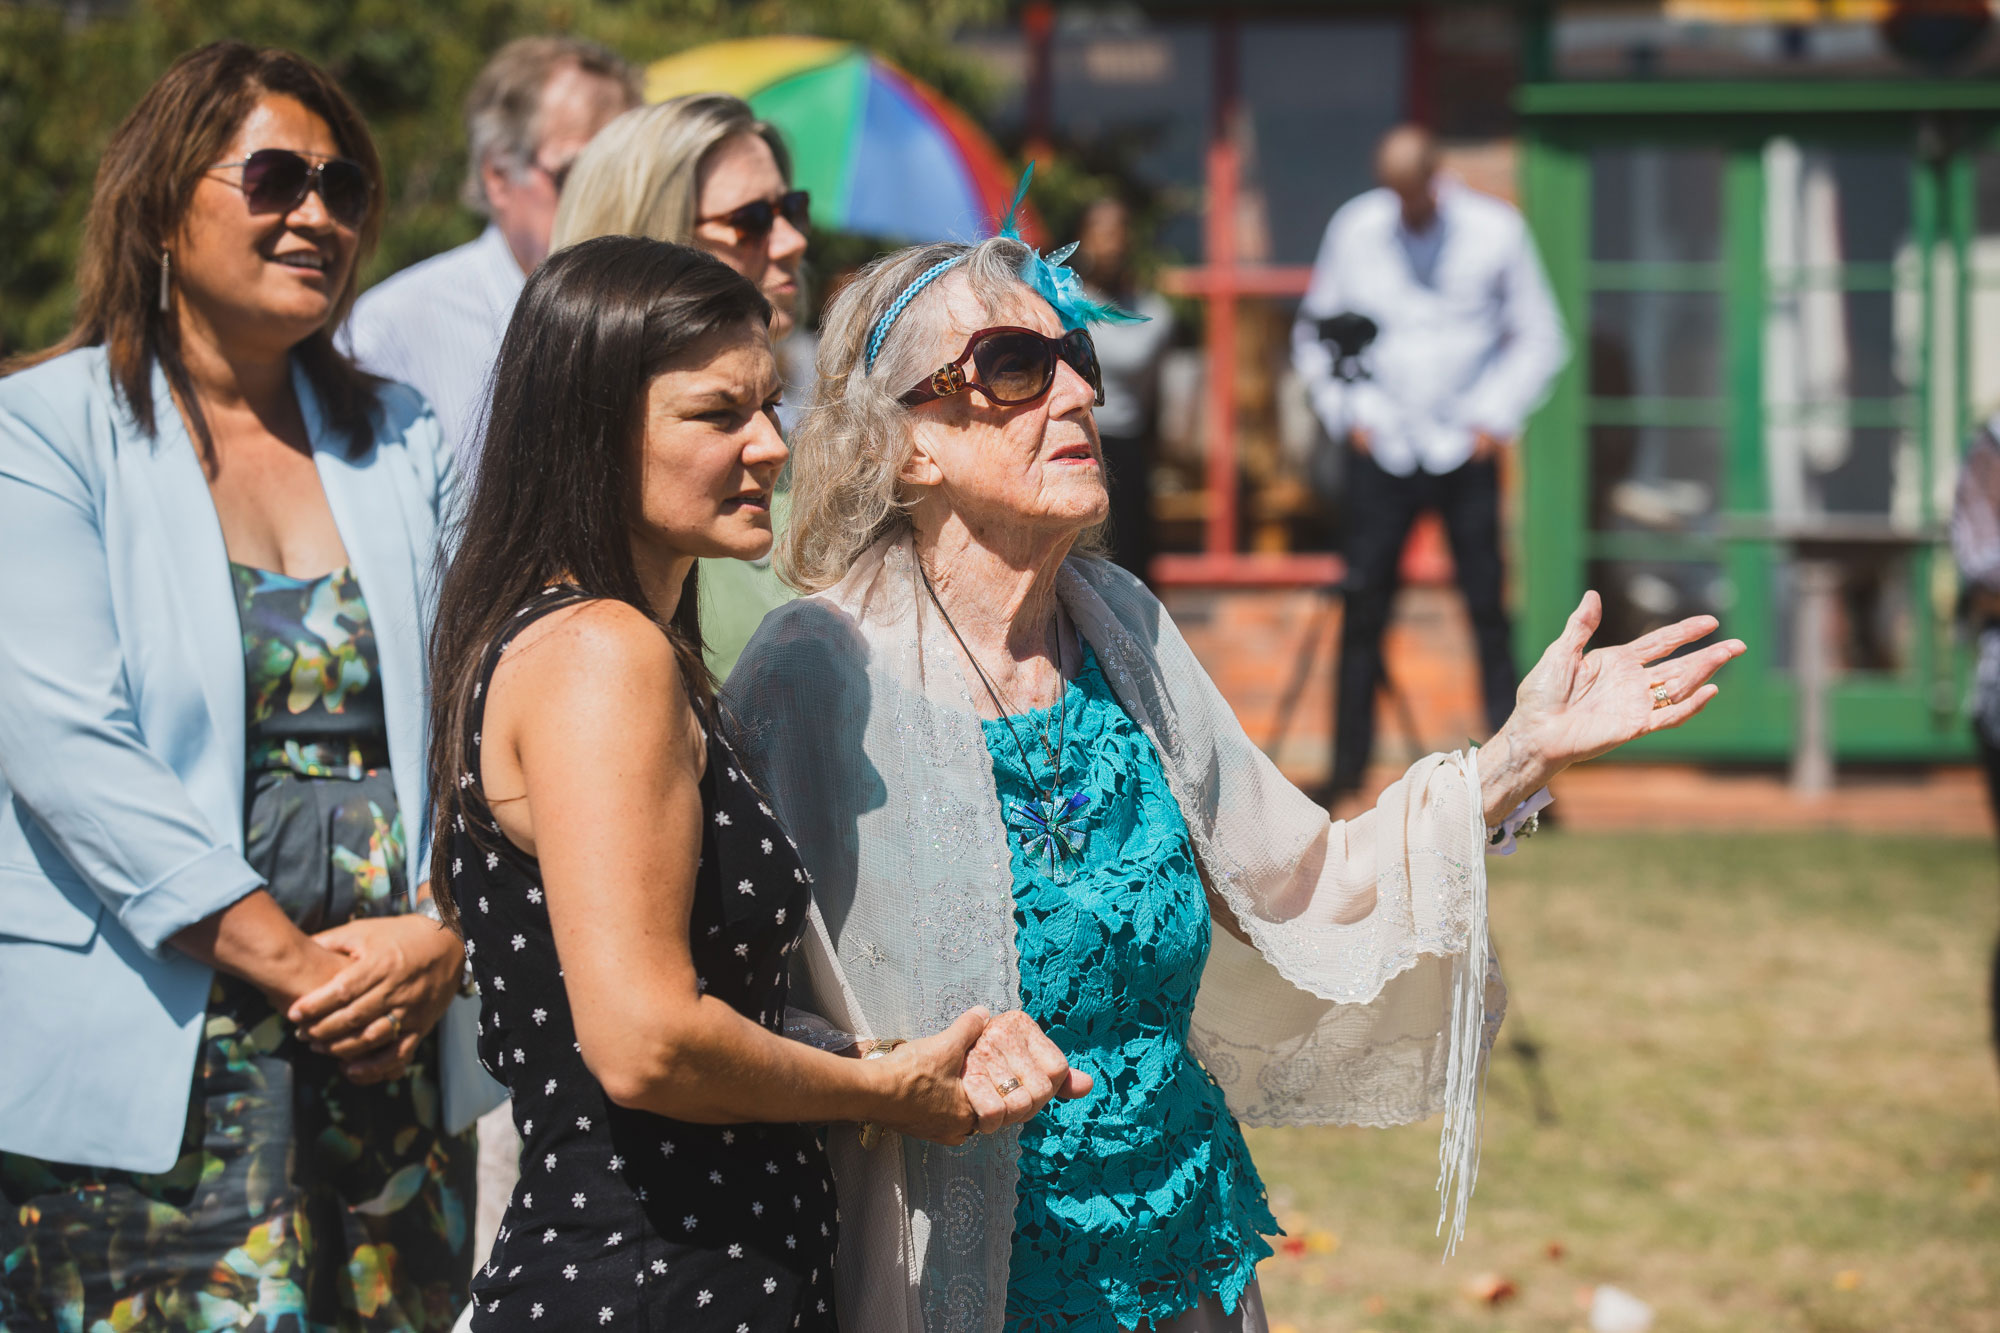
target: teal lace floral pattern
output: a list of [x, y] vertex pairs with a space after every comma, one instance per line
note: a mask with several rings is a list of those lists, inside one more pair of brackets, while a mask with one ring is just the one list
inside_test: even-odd
[[[1244, 1141], [1215, 1084], [1186, 1047], [1194, 999], [1210, 944], [1210, 921], [1184, 821], [1150, 741], [1121, 708], [1086, 647], [1085, 665], [1066, 693], [1065, 791], [1082, 790], [1091, 799], [1078, 820], [1087, 834], [1081, 856], [1054, 866], [1010, 838], [1023, 1007], [1096, 1085], [1086, 1098], [1053, 1104], [1021, 1129], [1020, 1181], [1007, 1308], [1007, 1333], [1059, 1329], [1109, 1333], [1172, 1317], [1213, 1293], [1231, 1310], [1271, 1249], [1262, 1236], [1279, 1233]], [[1003, 721], [983, 724], [1003, 805], [1037, 798], [1051, 775], [1037, 728], [1052, 717], [1046, 710], [1014, 721], [1034, 769], [1030, 774]]]

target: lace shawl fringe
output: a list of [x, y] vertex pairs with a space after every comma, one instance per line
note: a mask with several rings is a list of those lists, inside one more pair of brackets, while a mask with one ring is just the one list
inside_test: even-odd
[[[1485, 1003], [1489, 950], [1487, 877], [1482, 857], [1472, 875], [1467, 946], [1454, 965], [1443, 1131], [1440, 1138], [1438, 1190], [1440, 1206], [1437, 1234], [1445, 1236], [1444, 1259], [1450, 1259], [1463, 1237], [1480, 1162], [1485, 1068]], [[1476, 750], [1454, 756], [1468, 784], [1475, 845], [1485, 842], [1485, 828]]]

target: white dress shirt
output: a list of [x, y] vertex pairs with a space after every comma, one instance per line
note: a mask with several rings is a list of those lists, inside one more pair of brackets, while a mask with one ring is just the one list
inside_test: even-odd
[[[1450, 473], [1469, 460], [1476, 431], [1506, 440], [1516, 437], [1568, 356], [1567, 341], [1532, 240], [1519, 212], [1501, 200], [1441, 180], [1436, 220], [1420, 234], [1406, 228], [1396, 194], [1378, 187], [1342, 206], [1327, 227], [1293, 334], [1293, 362], [1328, 433], [1338, 440], [1356, 426], [1368, 432], [1370, 454], [1383, 469], [1397, 475]], [[1350, 385], [1334, 377], [1332, 353], [1318, 340], [1316, 321], [1347, 310], [1367, 316], [1379, 326], [1378, 338], [1361, 358], [1368, 377]]]
[[369, 372], [413, 385], [430, 403], [447, 440], [452, 444], [461, 476], [471, 476], [490, 393], [490, 379], [502, 338], [526, 278], [497, 227], [489, 226], [478, 238], [399, 272], [360, 295], [343, 335], [352, 356]]

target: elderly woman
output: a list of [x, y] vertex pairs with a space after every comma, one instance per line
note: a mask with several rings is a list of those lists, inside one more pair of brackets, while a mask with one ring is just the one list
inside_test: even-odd
[[[684, 244], [706, 251], [752, 282], [772, 305], [771, 333], [781, 346], [796, 324], [810, 216], [808, 193], [793, 188], [791, 158], [775, 126], [758, 119], [743, 100], [723, 93], [697, 93], [628, 111], [610, 123], [578, 157], [567, 178], [551, 242], [557, 249], [602, 235], [633, 235]], [[726, 678], [765, 613], [792, 598], [764, 556], [753, 560], [705, 560], [700, 563], [699, 600], [709, 667]], [[781, 488], [774, 519], [782, 529], [788, 500]], [[796, 409], [781, 403], [780, 418], [789, 428]]]
[[[840, 1262], [843, 1326], [871, 1330], [1253, 1330], [1265, 1327], [1253, 1275], [1276, 1229], [1236, 1122], [1394, 1124], [1446, 1110], [1448, 1197], [1457, 1234], [1476, 1158], [1477, 1084], [1505, 998], [1486, 946], [1484, 851], [1517, 809], [1565, 765], [1692, 716], [1716, 693], [1707, 678], [1743, 647], [1733, 640], [1652, 664], [1716, 628], [1696, 617], [1623, 647], [1585, 653], [1599, 607], [1589, 594], [1522, 687], [1518, 711], [1483, 750], [1422, 759], [1361, 818], [1332, 824], [1249, 741], [1161, 606], [1130, 576], [1092, 554], [1108, 502], [1093, 415], [1099, 376], [1074, 279], [1007, 235], [979, 244], [922, 246], [878, 261], [841, 294], [823, 327], [819, 394], [794, 447], [795, 509], [780, 564], [809, 595], [768, 616], [726, 690], [750, 754], [816, 880], [801, 1003], [864, 1043], [938, 1029], [971, 1004], [1026, 1012], [1094, 1088], [958, 1150], [834, 1131], [831, 1147], [845, 1220]], [[1051, 1093], [1046, 1069], [981, 1042], [998, 1089], [1025, 1110]]]
[[139, 101], [108, 144], [86, 224], [75, 329], [0, 384], [0, 885], [0, 1330], [315, 1327], [400, 1333], [448, 1327], [469, 1278], [474, 1147], [466, 1125], [497, 1098], [477, 1066], [473, 1007], [438, 1031], [462, 984], [457, 941], [437, 924], [427, 877], [424, 703], [428, 584], [452, 491], [450, 460], [431, 412], [413, 391], [361, 374], [332, 343], [382, 219], [381, 174], [365, 123], [329, 75], [293, 53], [224, 41], [183, 56]]

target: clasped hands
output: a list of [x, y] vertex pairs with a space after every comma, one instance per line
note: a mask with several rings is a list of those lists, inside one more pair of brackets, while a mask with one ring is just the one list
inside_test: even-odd
[[898, 1113], [883, 1120], [888, 1127], [909, 1135], [950, 1145], [1029, 1120], [1053, 1099], [1075, 1099], [1089, 1093], [1095, 1083], [1090, 1075], [1071, 1067], [1065, 1055], [1031, 1018], [1017, 1009], [993, 1018], [984, 1007], [974, 1007], [939, 1034], [906, 1042], [878, 1061], [898, 1087]]
[[340, 1060], [348, 1080], [365, 1085], [401, 1078], [422, 1040], [441, 1018], [459, 989], [462, 947], [455, 935], [424, 915], [359, 918], [312, 936], [314, 944], [334, 955], [337, 971], [284, 1007], [286, 1019], [313, 1050]]

